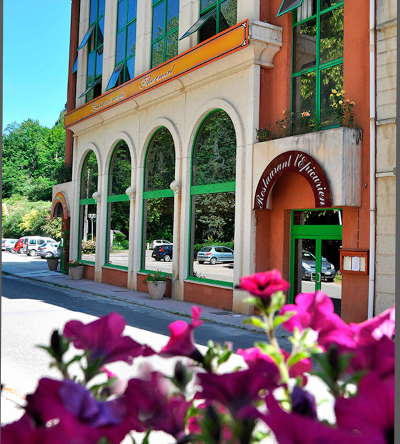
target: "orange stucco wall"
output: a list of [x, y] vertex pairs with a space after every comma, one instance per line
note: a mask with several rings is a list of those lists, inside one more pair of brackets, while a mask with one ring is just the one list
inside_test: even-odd
[[184, 282], [184, 287], [185, 301], [203, 305], [216, 308], [228, 310], [232, 310], [233, 296], [233, 290], [228, 288], [224, 288], [188, 282]]
[[127, 271], [112, 269], [103, 267], [102, 270], [102, 283], [104, 283], [117, 286], [126, 288], [127, 286], [127, 280], [128, 276]]
[[[363, 130], [362, 153], [362, 173], [359, 179], [362, 191], [362, 202], [359, 208], [349, 207], [343, 208], [343, 229], [342, 248], [369, 249], [369, 72], [369, 9], [363, 0], [354, 0], [344, 4], [344, 61], [343, 68], [345, 97], [355, 102], [356, 125]], [[291, 209], [311, 208], [315, 207], [311, 190], [305, 179], [294, 174], [289, 174], [278, 180], [272, 192], [273, 202], [272, 210], [257, 211], [256, 244], [256, 271], [262, 271], [277, 267], [282, 273], [284, 278], [289, 279], [290, 251], [290, 213]], [[274, 69], [262, 69], [260, 85], [260, 104], [259, 127], [261, 128], [281, 118], [284, 109], [290, 110], [291, 79], [292, 12], [276, 18], [282, 0], [273, 0], [260, 3], [260, 19], [283, 28], [283, 46], [274, 59]], [[368, 275], [344, 274], [342, 282], [342, 318], [347, 322], [359, 322], [367, 318], [368, 298]], [[329, 169], [329, 165], [320, 165], [325, 169]]]
[[90, 266], [86, 265], [85, 264], [84, 269], [82, 276], [85, 279], [94, 280], [94, 274], [95, 270], [94, 266]]

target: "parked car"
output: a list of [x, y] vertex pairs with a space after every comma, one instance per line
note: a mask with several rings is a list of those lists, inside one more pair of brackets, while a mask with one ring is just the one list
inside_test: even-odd
[[234, 262], [234, 251], [226, 247], [222, 246], [203, 246], [197, 255], [197, 260], [199, 264], [203, 264], [205, 262], [210, 262], [211, 265], [215, 265], [218, 262]]
[[2, 250], [7, 251], [11, 251], [11, 250], [14, 246], [18, 240], [16, 239], [10, 239], [6, 238], [8, 239], [3, 239], [2, 246]]
[[152, 254], [152, 256], [156, 261], [165, 260], [163, 261], [168, 262], [172, 259], [173, 255], [173, 245], [171, 244], [167, 244], [169, 245], [164, 245], [156, 247]]
[[38, 236], [29, 236], [24, 238], [23, 245], [23, 253], [24, 253], [30, 256], [34, 256], [37, 254], [37, 250], [39, 246], [47, 242], [48, 243], [56, 243], [55, 239]]
[[156, 239], [158, 240], [153, 240], [150, 245], [150, 249], [154, 250], [157, 246], [168, 245], [172, 245], [172, 243], [166, 240]]
[[[315, 256], [310, 252], [302, 249], [302, 279], [305, 280], [311, 279], [313, 273], [315, 273]], [[328, 262], [326, 258], [322, 257], [321, 268], [321, 278], [332, 282], [336, 275], [336, 271], [334, 265]]]
[[21, 237], [17, 242], [13, 248], [12, 248], [11, 252], [22, 253], [23, 251], [23, 243], [25, 239], [25, 237]]
[[46, 242], [38, 247], [37, 252], [38, 255], [43, 259], [51, 257], [53, 254], [57, 256], [60, 256], [61, 252], [60, 247], [60, 243], [56, 242], [55, 243], [51, 242]]

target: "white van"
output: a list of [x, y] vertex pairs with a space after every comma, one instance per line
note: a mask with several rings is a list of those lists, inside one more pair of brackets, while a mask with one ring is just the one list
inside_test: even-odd
[[57, 241], [52, 238], [39, 236], [26, 236], [23, 242], [22, 252], [30, 256], [36, 256], [38, 246], [48, 242], [50, 243], [57, 242]]

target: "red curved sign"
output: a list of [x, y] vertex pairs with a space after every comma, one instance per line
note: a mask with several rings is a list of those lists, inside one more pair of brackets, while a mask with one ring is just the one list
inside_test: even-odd
[[256, 191], [254, 202], [254, 209], [262, 210], [267, 208], [267, 203], [269, 194], [274, 184], [279, 178], [288, 173], [293, 172], [302, 175], [308, 182], [313, 190], [316, 208], [327, 208], [332, 206], [330, 189], [328, 180], [322, 168], [314, 158], [304, 152], [298, 151], [288, 151], [280, 155], [273, 159], [264, 171], [259, 181]]
[[57, 204], [61, 204], [63, 211], [63, 219], [67, 219], [68, 215], [67, 216], [68, 210], [67, 199], [64, 193], [62, 192], [58, 192], [54, 197], [52, 204], [50, 215], [50, 218], [53, 219], [54, 215], [55, 207], [56, 209]]

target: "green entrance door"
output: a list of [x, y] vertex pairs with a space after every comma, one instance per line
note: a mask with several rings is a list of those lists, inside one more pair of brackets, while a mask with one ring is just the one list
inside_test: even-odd
[[293, 302], [294, 298], [298, 293], [313, 292], [320, 290], [324, 291], [334, 302], [336, 312], [340, 313], [341, 299], [341, 280], [339, 274], [339, 254], [342, 244], [341, 210], [326, 210], [320, 211], [312, 210], [292, 211], [291, 244], [291, 258], [290, 265], [291, 287], [290, 301]]

